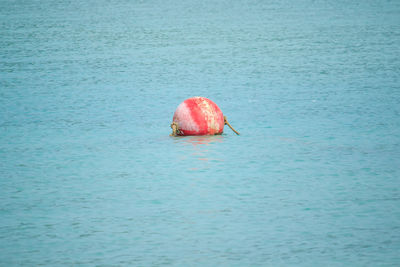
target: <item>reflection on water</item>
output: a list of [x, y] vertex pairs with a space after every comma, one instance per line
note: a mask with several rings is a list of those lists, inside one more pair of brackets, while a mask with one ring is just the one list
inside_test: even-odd
[[[217, 144], [220, 144], [224, 142], [224, 135], [214, 135], [212, 136], [193, 136], [177, 137], [173, 137], [176, 144], [177, 143], [183, 145], [184, 153], [179, 159], [191, 163], [188, 169], [193, 171], [194, 170], [200, 170], [209, 169], [210, 167], [209, 162], [220, 162], [224, 160], [220, 158], [218, 153]], [[199, 163], [199, 161], [204, 163], [205, 164]]]
[[183, 140], [183, 144], [188, 145], [193, 145], [194, 147], [198, 147], [204, 145], [210, 145], [214, 143], [222, 143], [224, 137], [221, 135], [213, 135], [211, 136], [196, 136], [178, 137]]

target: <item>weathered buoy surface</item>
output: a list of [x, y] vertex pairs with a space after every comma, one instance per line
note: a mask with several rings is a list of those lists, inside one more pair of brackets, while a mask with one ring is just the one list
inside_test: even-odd
[[187, 135], [209, 135], [222, 134], [225, 123], [223, 114], [219, 107], [212, 101], [204, 97], [192, 97], [182, 102], [177, 108], [174, 114], [173, 119], [172, 128], [176, 127], [176, 135], [186, 136]]

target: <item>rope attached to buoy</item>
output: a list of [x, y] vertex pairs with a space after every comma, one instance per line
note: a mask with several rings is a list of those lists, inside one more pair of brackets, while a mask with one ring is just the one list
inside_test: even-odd
[[171, 137], [172, 136], [177, 136], [179, 133], [179, 129], [178, 124], [177, 122], [173, 122], [170, 126], [172, 129]]
[[224, 116], [224, 121], [225, 125], [227, 125], [238, 135], [240, 135], [240, 133], [235, 130], [229, 123], [227, 120], [227, 118], [228, 117]]

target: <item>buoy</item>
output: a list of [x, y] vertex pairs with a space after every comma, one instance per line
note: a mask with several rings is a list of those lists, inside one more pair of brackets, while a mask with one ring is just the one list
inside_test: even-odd
[[171, 126], [173, 131], [171, 135], [175, 136], [200, 135], [211, 135], [222, 134], [225, 123], [234, 131], [238, 134], [230, 125], [220, 109], [214, 102], [207, 98], [203, 97], [192, 97], [182, 102], [177, 108], [174, 114]]

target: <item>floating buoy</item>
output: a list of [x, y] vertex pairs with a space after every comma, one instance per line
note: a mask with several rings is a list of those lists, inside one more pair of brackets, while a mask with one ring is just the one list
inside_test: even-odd
[[171, 135], [175, 136], [179, 135], [181, 136], [194, 135], [211, 135], [222, 134], [225, 123], [237, 134], [240, 134], [233, 129], [227, 121], [219, 107], [212, 101], [204, 97], [192, 97], [182, 102], [177, 108], [174, 114], [171, 126], [173, 131]]

